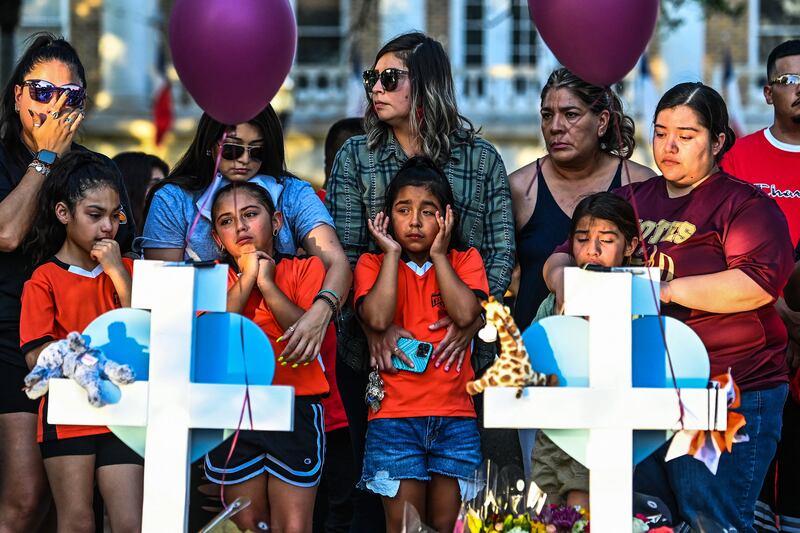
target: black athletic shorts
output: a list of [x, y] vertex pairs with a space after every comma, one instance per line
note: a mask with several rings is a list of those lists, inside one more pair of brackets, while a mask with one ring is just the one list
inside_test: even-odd
[[28, 372], [24, 367], [14, 365], [6, 361], [0, 360], [0, 414], [16, 413], [20, 412], [37, 414], [39, 409], [40, 399], [32, 400], [28, 398], [22, 389], [24, 385], [24, 379]]
[[205, 460], [205, 476], [214, 483], [227, 485], [240, 483], [264, 473], [274, 476], [290, 484], [300, 487], [310, 487], [318, 485], [321, 475], [325, 450], [324, 416], [319, 397], [295, 397], [294, 420], [294, 432], [241, 431], [230, 459], [228, 459], [233, 441], [232, 437], [207, 454]]
[[144, 465], [144, 459], [125, 444], [112, 432], [96, 435], [92, 435], [47, 441], [39, 443], [43, 459], [74, 455], [96, 455], [95, 468], [112, 465], [125, 464]]

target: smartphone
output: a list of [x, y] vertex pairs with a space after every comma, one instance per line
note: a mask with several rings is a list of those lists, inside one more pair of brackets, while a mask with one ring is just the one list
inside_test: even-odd
[[395, 368], [399, 370], [404, 370], [416, 373], [423, 373], [426, 369], [434, 346], [430, 343], [408, 338], [399, 338], [397, 342], [398, 347], [414, 364], [413, 368], [407, 365], [397, 356], [392, 355], [392, 362]]

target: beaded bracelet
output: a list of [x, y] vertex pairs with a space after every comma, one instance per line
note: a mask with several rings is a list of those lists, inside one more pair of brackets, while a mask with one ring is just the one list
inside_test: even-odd
[[318, 292], [318, 296], [319, 295], [326, 293], [327, 293], [334, 297], [334, 301], [338, 304], [341, 300], [338, 295], [334, 290], [330, 289], [322, 289]]
[[336, 316], [338, 312], [338, 305], [328, 296], [324, 294], [317, 294], [313, 300], [312, 304], [313, 303], [319, 300], [324, 301], [330, 308], [334, 316]]

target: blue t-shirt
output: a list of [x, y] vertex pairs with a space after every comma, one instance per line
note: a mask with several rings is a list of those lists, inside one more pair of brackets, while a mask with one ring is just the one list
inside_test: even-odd
[[[206, 191], [187, 191], [174, 184], [169, 184], [160, 188], [153, 197], [142, 235], [138, 241], [138, 248], [143, 250], [149, 248], [184, 248], [186, 236], [201, 206], [205, 204], [204, 215], [200, 216], [184, 254], [184, 259], [203, 260], [214, 260], [221, 256], [211, 234], [212, 224], [207, 214], [211, 207], [211, 199], [204, 203]], [[268, 190], [278, 210], [283, 214], [284, 222], [275, 241], [276, 252], [294, 256], [301, 242], [313, 229], [323, 224], [334, 227], [333, 220], [324, 205], [307, 182], [293, 177], [284, 177], [280, 182], [269, 176], [260, 175], [252, 179]], [[210, 187], [218, 188], [228, 181], [218, 176]]]

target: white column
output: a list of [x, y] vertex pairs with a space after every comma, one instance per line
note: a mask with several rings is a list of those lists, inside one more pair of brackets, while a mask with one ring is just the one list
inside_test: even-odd
[[426, 32], [426, 0], [380, 0], [379, 5], [380, 33], [380, 43], [382, 44], [394, 37], [400, 34], [415, 30]]
[[542, 38], [540, 33], [537, 30], [536, 49], [537, 56], [536, 63], [536, 73], [540, 88], [543, 88], [553, 70], [557, 69], [560, 65], [557, 59]]
[[747, 103], [750, 104], [763, 102], [763, 87], [757, 82], [761, 77], [766, 75], [766, 65], [760, 62], [759, 53], [759, 31], [760, 9], [760, 0], [748, 0], [748, 35], [747, 39], [748, 53], [748, 84]]
[[160, 38], [157, 24], [159, 13], [157, 0], [105, 0], [103, 7], [99, 48], [101, 69], [101, 90], [95, 98], [99, 109], [111, 109], [115, 112], [141, 112], [149, 109], [153, 90], [153, 77]]
[[668, 32], [662, 41], [660, 49], [666, 72], [664, 89], [666, 90], [681, 82], [690, 82], [703, 81], [703, 60], [705, 52], [705, 24], [706, 18], [700, 3], [688, 2], [675, 9], [673, 16], [682, 22], [679, 27]]
[[507, 108], [508, 102], [512, 101], [511, 80], [513, 70], [511, 66], [513, 19], [509, 12], [510, 2], [506, 0], [485, 0], [484, 22], [485, 26], [483, 46], [485, 67], [488, 74], [483, 98], [487, 101], [490, 109], [500, 112]]

